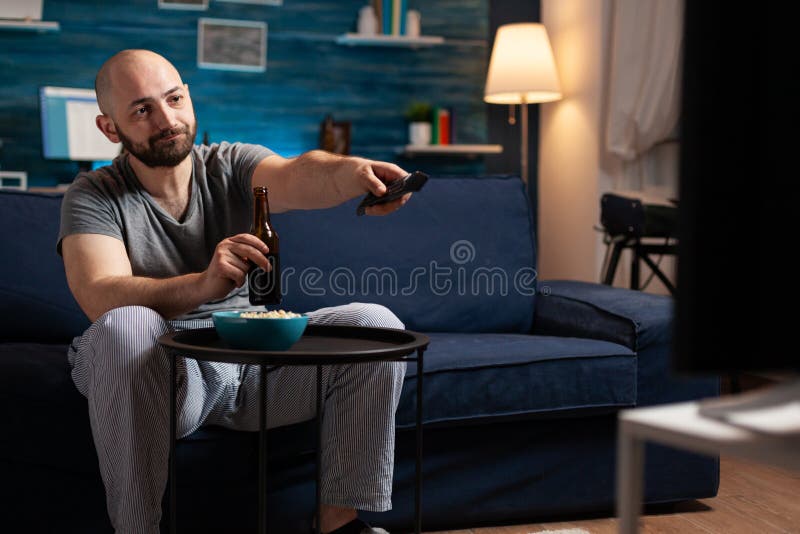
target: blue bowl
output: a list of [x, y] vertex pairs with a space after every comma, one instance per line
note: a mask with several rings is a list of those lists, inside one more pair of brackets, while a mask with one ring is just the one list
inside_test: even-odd
[[241, 317], [239, 311], [212, 312], [212, 318], [218, 334], [231, 348], [242, 349], [276, 351], [287, 350], [300, 339], [308, 323], [308, 316], [285, 318], [249, 318]]

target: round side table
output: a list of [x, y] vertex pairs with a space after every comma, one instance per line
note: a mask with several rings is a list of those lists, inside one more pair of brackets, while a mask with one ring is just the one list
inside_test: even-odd
[[[417, 366], [415, 508], [415, 533], [421, 533], [422, 402], [423, 382], [423, 354], [429, 343], [428, 336], [407, 330], [349, 326], [309, 325], [300, 340], [287, 351], [242, 350], [230, 348], [218, 335], [214, 327], [173, 332], [161, 336], [158, 341], [170, 353], [170, 453], [169, 458], [170, 494], [170, 532], [176, 533], [176, 465], [175, 456], [176, 434], [176, 358], [180, 356], [205, 361], [260, 365], [259, 464], [259, 533], [266, 533], [266, 498], [267, 366], [312, 365], [317, 367], [316, 388], [317, 409], [316, 502], [317, 518], [320, 518], [321, 500], [320, 470], [321, 466], [321, 433], [323, 416], [322, 389], [322, 365], [382, 361], [417, 361]], [[320, 521], [316, 521], [316, 533], [320, 533]]]

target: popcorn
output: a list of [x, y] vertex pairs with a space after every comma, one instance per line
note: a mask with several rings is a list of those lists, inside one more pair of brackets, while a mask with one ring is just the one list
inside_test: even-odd
[[240, 312], [240, 318], [263, 318], [280, 319], [295, 318], [302, 317], [302, 315], [297, 313], [289, 312], [282, 310], [267, 311], [269, 312], [260, 311], [256, 311]]

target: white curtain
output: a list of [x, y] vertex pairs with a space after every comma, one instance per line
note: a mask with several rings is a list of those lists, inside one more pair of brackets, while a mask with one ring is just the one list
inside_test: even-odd
[[683, 16], [683, 0], [612, 0], [609, 59], [608, 63], [605, 147], [608, 156], [617, 161], [611, 168], [616, 190], [636, 190], [642, 192], [642, 196], [671, 197], [677, 194], [678, 148], [676, 132], [680, 109], [681, 59]]

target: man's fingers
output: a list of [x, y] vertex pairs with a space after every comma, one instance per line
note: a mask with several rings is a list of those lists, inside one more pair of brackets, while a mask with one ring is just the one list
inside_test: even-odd
[[231, 252], [228, 260], [231, 265], [240, 271], [245, 273], [249, 272], [250, 267], [250, 263], [241, 257]]
[[[261, 249], [250, 245], [239, 243], [232, 243], [229, 249], [232, 253], [243, 261], [251, 261], [260, 267], [266, 270], [270, 269], [269, 263]], [[264, 248], [269, 249], [264, 244]]]
[[230, 284], [230, 288], [236, 287], [240, 287], [243, 283], [244, 277], [241, 270], [234, 266], [229, 264], [224, 264], [219, 266], [219, 276], [227, 280]]
[[367, 182], [367, 189], [377, 196], [382, 196], [386, 190], [386, 183], [405, 177], [408, 174], [400, 167], [391, 163], [372, 161], [366, 169]]
[[374, 174], [381, 180], [388, 182], [405, 177], [409, 173], [400, 167], [394, 164], [386, 162], [376, 162], [372, 162], [372, 169]]
[[376, 205], [366, 208], [365, 212], [367, 215], [378, 216], [387, 215], [397, 210], [405, 204], [413, 193], [408, 193], [400, 198], [389, 203]]
[[241, 287], [245, 283], [246, 279], [246, 274], [237, 268], [229, 267], [228, 274], [225, 276], [237, 287]]
[[244, 234], [238, 234], [233, 236], [227, 239], [232, 243], [237, 243], [254, 247], [266, 254], [269, 250], [268, 246], [259, 238], [254, 235], [250, 234], [242, 233]]
[[386, 191], [386, 185], [379, 179], [375, 175], [371, 173], [368, 177], [368, 182], [367, 186], [370, 192], [377, 196], [383, 196]]

